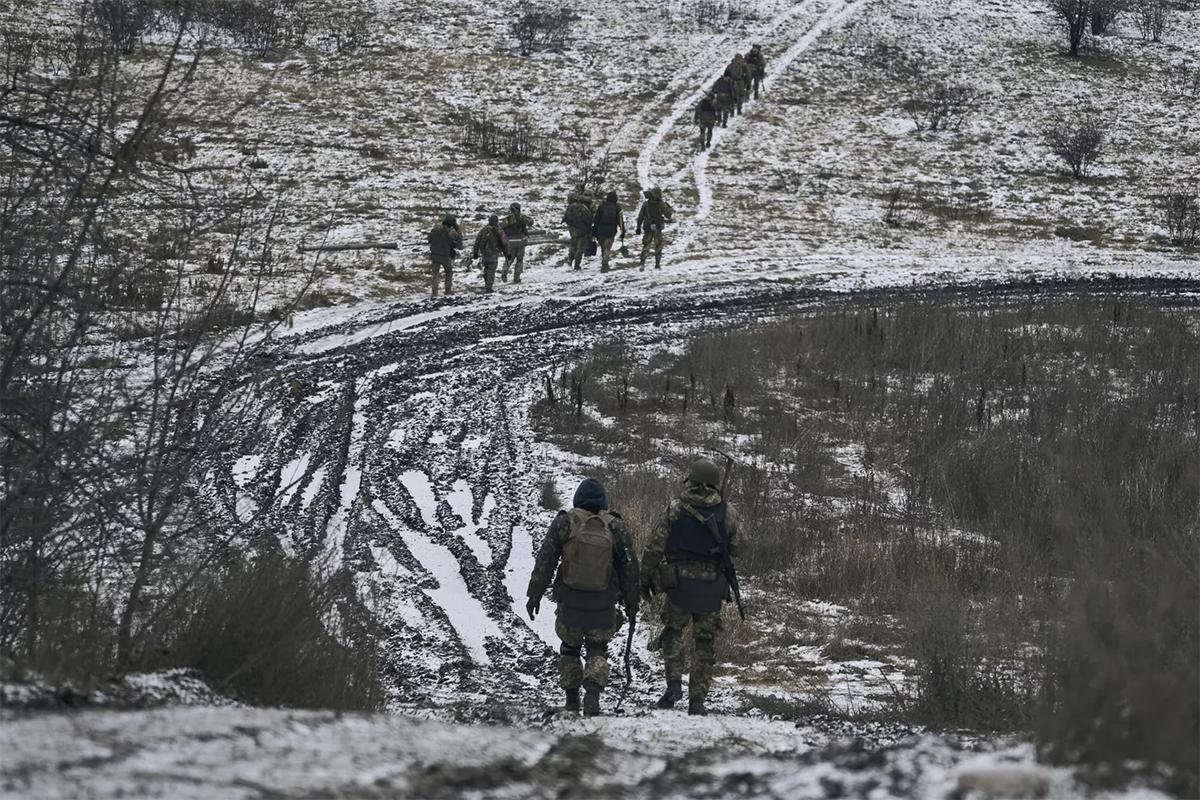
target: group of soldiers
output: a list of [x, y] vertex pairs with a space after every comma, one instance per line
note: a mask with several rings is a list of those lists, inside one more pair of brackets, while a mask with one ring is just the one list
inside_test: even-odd
[[[602, 273], [610, 270], [613, 246], [619, 237], [623, 243], [626, 233], [624, 213], [616, 191], [609, 191], [602, 197], [579, 186], [568, 194], [566, 207], [561, 221], [569, 231], [568, 263], [575, 270], [581, 270], [584, 256], [600, 252]], [[720, 78], [708, 89], [695, 110], [694, 120], [700, 129], [700, 150], [710, 147], [714, 129], [718, 124], [726, 128], [730, 116], [741, 113], [746, 99], [759, 96], [766, 71], [766, 58], [761, 45], [755, 43], [746, 54], [737, 53]], [[503, 218], [493, 214], [475, 236], [468, 263], [481, 260], [486, 292], [493, 293], [496, 274], [499, 269], [502, 282], [507, 282], [511, 270], [514, 283], [520, 283], [533, 220], [522, 212], [519, 203], [513, 203]], [[459, 250], [464, 247], [464, 235], [456, 217], [448, 214], [428, 235], [432, 267], [431, 288], [433, 297], [437, 297], [443, 282], [446, 295], [452, 294], [454, 263]], [[664, 199], [660, 188], [646, 189], [636, 220], [636, 234], [643, 236], [639, 267], [644, 270], [649, 256], [653, 252], [656, 269], [661, 269], [664, 227], [673, 220], [673, 209]]]
[[[625, 213], [616, 191], [608, 191], [600, 201], [598, 194], [579, 186], [569, 193], [562, 221], [569, 233], [568, 263], [576, 270], [581, 270], [584, 256], [599, 251], [601, 258], [601, 272], [609, 272], [613, 248], [618, 236], [623, 243], [626, 235]], [[513, 202], [506, 216], [491, 215], [486, 224], [476, 233], [467, 264], [481, 260], [485, 292], [492, 293], [498, 269], [502, 281], [507, 282], [511, 271], [514, 283], [521, 283], [526, 249], [534, 222], [522, 212], [520, 204]], [[427, 239], [430, 251], [432, 296], [436, 298], [443, 283], [446, 295], [452, 294], [454, 263], [465, 243], [463, 231], [456, 216], [448, 215], [429, 232]], [[653, 252], [656, 270], [661, 268], [664, 226], [673, 220], [674, 210], [664, 199], [660, 188], [646, 189], [636, 220], [635, 233], [643, 236], [640, 265], [644, 270], [649, 255]]]
[[687, 632], [690, 628], [692, 655], [688, 683], [688, 714], [707, 715], [706, 700], [712, 682], [716, 642], [722, 627], [722, 604], [732, 599], [741, 606], [733, 560], [741, 538], [737, 516], [722, 494], [722, 473], [712, 460], [701, 458], [692, 462], [681, 490], [655, 524], [638, 559], [632, 534], [620, 515], [610, 508], [604, 487], [597, 479], [585, 479], [574, 494], [572, 509], [558, 512], [543, 540], [528, 585], [526, 610], [533, 620], [548, 588], [556, 605], [555, 631], [561, 642], [558, 657], [559, 684], [565, 692], [565, 709], [595, 716], [601, 712], [600, 697], [609, 677], [608, 644], [626, 621], [616, 606], [622, 604], [632, 630], [641, 604], [663, 594], [660, 618], [663, 628], [658, 640], [664, 659], [666, 688], [656, 706], [667, 710], [683, 699], [682, 679], [687, 666]]
[[722, 75], [705, 94], [695, 110], [694, 120], [700, 129], [700, 149], [707, 149], [711, 144], [714, 129], [718, 124], [726, 128], [731, 115], [742, 113], [744, 102], [752, 95], [757, 99], [760, 93], [766, 70], [766, 59], [761, 45], [755, 43], [747, 54], [736, 54]]

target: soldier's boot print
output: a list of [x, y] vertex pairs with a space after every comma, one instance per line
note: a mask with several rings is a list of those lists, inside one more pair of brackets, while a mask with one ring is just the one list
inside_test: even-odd
[[581, 707], [580, 702], [580, 690], [577, 688], [570, 688], [565, 690], [565, 695], [564, 710], [570, 712], [579, 712]]
[[668, 709], [672, 708], [683, 698], [682, 681], [678, 679], [668, 681], [666, 690], [657, 702], [657, 707], [663, 709]]
[[689, 700], [688, 707], [688, 714], [695, 716], [706, 716], [708, 713], [703, 698], [694, 698]]
[[584, 683], [583, 714], [587, 717], [593, 717], [600, 715], [600, 697], [601, 687], [596, 683], [592, 681], [587, 681]]

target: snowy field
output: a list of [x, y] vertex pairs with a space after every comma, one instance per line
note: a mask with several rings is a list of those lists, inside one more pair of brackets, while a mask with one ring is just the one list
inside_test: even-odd
[[[636, 683], [624, 716], [594, 721], [556, 719], [551, 619], [526, 620], [523, 595], [537, 544], [552, 515], [537, 504], [543, 475], [569, 487], [587, 463], [535, 440], [529, 411], [546, 375], [618, 334], [634, 345], [669, 342], [697, 323], [762, 318], [852, 292], [1118, 277], [1155, 281], [1162, 291], [1196, 291], [1197, 256], [1165, 248], [1153, 196], [1176, 177], [1200, 174], [1200, 121], [1169, 83], [1176, 67], [1200, 63], [1200, 13], [1182, 14], [1166, 45], [1144, 44], [1123, 27], [1083, 62], [1063, 58], [1064, 39], [1039, 0], [970, 3], [957, 0], [763, 0], [751, 18], [719, 31], [680, 29], [656, 3], [581, 4], [576, 44], [564, 53], [515, 56], [500, 8], [468, 0], [447, 15], [405, 0], [380, 0], [377, 39], [362, 53], [337, 61], [302, 53], [267, 62], [227, 54], [200, 86], [212, 115], [194, 144], [200, 163], [262, 160], [261, 180], [288, 197], [282, 238], [289, 248], [318, 241], [396, 240], [400, 249], [324, 257], [314, 292], [337, 306], [301, 313], [270, 351], [276, 367], [258, 397], [273, 438], [246, 442], [232, 430], [208, 488], [219, 503], [256, 515], [250, 532], [277, 537], [286, 552], [315, 552], [354, 575], [355, 589], [386, 630], [391, 715], [367, 716], [238, 708], [0, 716], [0, 797], [893, 797], [1078, 796], [1083, 790], [1068, 771], [1037, 767], [1030, 746], [884, 730], [856, 742], [846, 730], [740, 716], [738, 688], [720, 683], [709, 720], [643, 711], [658, 688], [659, 662], [640, 633], [634, 653]], [[533, 251], [525, 283], [482, 298], [478, 274], [459, 279], [471, 293], [434, 302], [425, 299], [424, 233], [444, 212], [459, 212], [470, 227], [517, 199], [542, 227], [556, 230], [570, 178], [566, 162], [481, 163], [455, 146], [458, 113], [483, 107], [498, 120], [524, 118], [549, 133], [580, 129], [613, 158], [613, 183], [627, 204], [644, 186], [661, 185], [677, 211], [662, 272], [640, 272], [629, 257], [602, 281], [595, 260], [574, 274], [552, 246]], [[880, 41], [920, 50], [982, 92], [980, 107], [960, 132], [919, 133], [900, 109], [905, 92], [867, 57]], [[698, 155], [690, 116], [699, 90], [721, 72], [730, 55], [760, 41], [771, 59], [765, 93]], [[1077, 99], [1111, 119], [1112, 148], [1092, 180], [1078, 184], [1064, 177], [1041, 141], [1053, 114]], [[885, 223], [885, 196], [898, 185], [917, 198], [903, 227]], [[847, 677], [850, 694], [872, 688]], [[954, 219], [939, 208], [967, 207]]]

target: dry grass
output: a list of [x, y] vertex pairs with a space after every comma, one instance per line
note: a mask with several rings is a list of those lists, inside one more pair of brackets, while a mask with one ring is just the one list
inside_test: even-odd
[[[1036, 730], [1054, 755], [1091, 761], [1155, 760], [1175, 766], [1183, 788], [1194, 787], [1200, 722], [1197, 524], [1200, 502], [1200, 314], [1155, 298], [1102, 296], [1015, 301], [989, 307], [964, 302], [907, 300], [875, 307], [851, 304], [742, 328], [700, 330], [678, 351], [636, 353], [616, 343], [577, 368], [588, 375], [583, 416], [541, 408], [545, 434], [570, 448], [582, 438], [610, 463], [610, 493], [638, 532], [645, 530], [674, 490], [673, 478], [691, 455], [715, 447], [734, 447], [742, 458], [730, 488], [750, 537], [739, 564], [748, 586], [851, 604], [861, 611], [896, 613], [917, 673], [908, 711], [933, 724]], [[738, 660], [738, 641], [751, 631], [729, 636], [723, 658]], [[608, 426], [588, 421], [589, 413], [617, 420]]]

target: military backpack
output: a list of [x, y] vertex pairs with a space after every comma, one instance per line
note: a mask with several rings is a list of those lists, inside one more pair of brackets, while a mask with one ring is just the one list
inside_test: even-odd
[[611, 516], [605, 512], [597, 514], [581, 508], [575, 508], [568, 512], [569, 532], [563, 551], [562, 581], [566, 586], [577, 591], [602, 591], [608, 589], [613, 577], [613, 562], [614, 540], [610, 526]]

